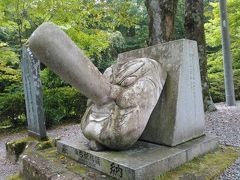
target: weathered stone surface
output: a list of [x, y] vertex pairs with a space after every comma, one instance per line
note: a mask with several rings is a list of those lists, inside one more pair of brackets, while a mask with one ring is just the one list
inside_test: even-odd
[[107, 69], [104, 75], [106, 76], [110, 83], [116, 86], [119, 86], [123, 89], [113, 102], [100, 106], [100, 107], [95, 104], [91, 104], [88, 108], [81, 122], [82, 132], [88, 139], [96, 141], [112, 149], [124, 149], [135, 143], [139, 138], [145, 128], [151, 114], [160, 97], [166, 77], [166, 71], [161, 68], [161, 64], [152, 59], [144, 58], [139, 59], [132, 59], [124, 63], [118, 63]]
[[202, 92], [199, 68], [198, 54], [197, 49], [197, 43], [194, 41], [182, 39], [182, 40], [173, 41], [166, 43], [160, 44], [146, 48], [136, 50], [124, 53], [119, 55], [118, 62], [128, 61], [129, 59], [140, 58], [144, 57], [154, 59], [160, 62], [167, 71], [168, 76], [164, 86], [163, 91], [157, 104], [152, 114], [145, 130], [142, 135], [141, 139], [146, 141], [173, 146], [187, 141], [200, 136], [204, 134], [204, 114], [202, 96]]
[[26, 151], [36, 151], [45, 149], [50, 148], [56, 146], [56, 139], [49, 139], [45, 141], [40, 141], [37, 139], [27, 136], [29, 137], [26, 137], [14, 140], [6, 143], [6, 155], [7, 159], [11, 161], [12, 163], [16, 163], [19, 159], [20, 156]]
[[[23, 176], [24, 180], [67, 180], [72, 179], [70, 180], [91, 179], [101, 179], [102, 176], [106, 177], [106, 175], [100, 172], [93, 169], [89, 168], [70, 159], [62, 156], [57, 153], [55, 148], [51, 148], [53, 149], [46, 149], [48, 150], [33, 152], [35, 151], [30, 151], [23, 155], [21, 163], [21, 176]], [[107, 177], [103, 179], [113, 179]]]
[[67, 140], [61, 140], [57, 142], [57, 148], [59, 152], [80, 162], [107, 174], [118, 179], [149, 179], [159, 175], [184, 163], [193, 159], [193, 158], [215, 149], [217, 145], [217, 138], [210, 136], [204, 136], [175, 147], [170, 147], [153, 144], [145, 142], [139, 141], [133, 146], [129, 150], [119, 151], [106, 151], [98, 152], [90, 150], [87, 146], [81, 143], [77, 139]]
[[[77, 176], [75, 174], [71, 172], [67, 172], [63, 167], [59, 167], [57, 166], [53, 167], [51, 162], [47, 162], [43, 157], [37, 154], [33, 153], [32, 154], [24, 155], [22, 159], [22, 166], [21, 173], [25, 180], [38, 180], [57, 179], [70, 179]], [[82, 179], [80, 178], [82, 177], [78, 176], [79, 179]]]
[[109, 99], [111, 88], [110, 84], [97, 69], [93, 64], [82, 52], [66, 34], [59, 28], [55, 25], [51, 23], [44, 23], [36, 29], [31, 36], [29, 40], [29, 46], [31, 50], [38, 59], [52, 70], [59, 75], [82, 93], [93, 100], [96, 104], [100, 105], [105, 103], [109, 101]]
[[162, 67], [161, 63], [152, 59], [146, 58], [131, 59], [124, 62], [119, 62], [106, 70], [103, 76], [92, 63], [84, 55], [68, 37], [65, 33], [56, 26], [50, 23], [43, 23], [32, 35], [29, 42], [30, 47], [34, 54], [47, 66], [78, 89], [84, 94], [91, 99], [89, 106], [82, 120], [81, 128], [84, 135], [91, 141], [96, 141], [90, 143], [91, 148], [97, 150], [102, 149], [102, 145], [112, 149], [123, 149], [127, 148], [133, 144], [138, 140], [145, 128], [151, 114], [158, 101], [166, 79], [167, 73]]
[[46, 136], [45, 117], [43, 107], [42, 91], [42, 87], [40, 77], [40, 62], [35, 58], [34, 58], [29, 49], [26, 49], [25, 46], [22, 50], [22, 57], [21, 61], [22, 71], [22, 76], [24, 88], [25, 101], [26, 107], [27, 118], [28, 126], [28, 130], [29, 134], [34, 136], [40, 139], [46, 139], [47, 134]]
[[28, 140], [29, 139], [26, 138], [16, 141], [7, 142], [6, 145], [6, 156], [7, 158], [10, 162], [15, 163], [17, 162], [20, 156], [23, 152], [24, 151], [26, 146], [28, 142]]

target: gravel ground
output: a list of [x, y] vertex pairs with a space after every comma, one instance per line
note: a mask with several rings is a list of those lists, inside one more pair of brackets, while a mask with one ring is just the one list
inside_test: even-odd
[[[223, 104], [225, 103], [220, 103], [216, 104], [218, 111], [207, 113], [206, 118], [206, 132], [209, 133], [216, 134], [219, 138], [221, 144], [240, 147], [240, 101], [237, 107], [228, 107]], [[6, 177], [15, 173], [20, 169], [19, 164], [13, 164], [6, 160], [5, 153], [6, 155], [5, 147], [5, 143], [14, 139], [20, 138], [25, 136], [27, 136], [23, 134], [17, 133], [12, 135], [4, 136], [0, 137], [0, 180], [6, 179]], [[56, 129], [48, 131], [48, 135], [52, 137], [60, 137], [67, 138], [73, 136], [80, 136], [85, 142], [85, 139], [80, 131], [79, 133], [80, 125], [68, 125], [66, 126], [60, 127]], [[240, 157], [232, 166], [225, 170], [225, 172], [221, 175], [220, 180], [240, 180]]]
[[[16, 173], [20, 169], [20, 165], [17, 163], [18, 164], [14, 164], [6, 160], [6, 154], [5, 143], [15, 139], [21, 138], [26, 136], [26, 134], [16, 133], [15, 134], [6, 136], [0, 136], [0, 180], [4, 180], [9, 176]], [[48, 132], [48, 136], [53, 137], [58, 137], [67, 138], [73, 136], [80, 136], [84, 143], [86, 140], [81, 132], [79, 132], [80, 127], [78, 123], [77, 125], [69, 125], [60, 127], [56, 129], [50, 130]]]
[[[207, 113], [206, 118], [206, 132], [212, 133], [217, 135], [219, 138], [219, 143], [222, 144], [232, 146], [240, 147], [240, 102], [237, 102], [237, 106], [233, 107], [227, 107], [224, 103], [220, 103], [216, 104], [218, 111]], [[220, 177], [221, 180], [240, 180], [240, 157], [239, 157], [234, 164], [225, 170], [225, 171]]]

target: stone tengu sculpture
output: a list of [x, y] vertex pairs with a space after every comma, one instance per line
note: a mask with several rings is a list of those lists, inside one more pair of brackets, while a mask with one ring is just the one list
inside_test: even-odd
[[152, 112], [159, 98], [165, 82], [167, 74], [160, 63], [152, 59], [147, 58], [131, 59], [127, 59], [123, 62], [114, 64], [109, 68], [102, 75], [92, 63], [89, 59], [85, 57], [79, 48], [69, 39], [65, 33], [52, 23], [44, 23], [31, 36], [29, 42], [30, 49], [39, 60], [89, 98], [88, 107], [82, 119], [81, 126], [83, 134], [90, 140], [90, 148], [94, 150], [99, 150], [105, 147], [118, 150], [128, 148], [138, 140], [145, 128]]

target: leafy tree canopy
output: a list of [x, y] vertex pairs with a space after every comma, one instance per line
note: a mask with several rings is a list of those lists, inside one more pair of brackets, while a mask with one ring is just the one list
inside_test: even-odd
[[98, 54], [106, 49], [109, 45], [109, 33], [115, 30], [118, 26], [130, 27], [137, 23], [139, 19], [137, 15], [133, 12], [131, 7], [136, 5], [131, 1], [123, 1], [110, 0], [106, 1], [94, 0], [69, 0], [65, 1], [61, 0], [5, 0], [0, 2], [1, 17], [0, 22], [0, 26], [3, 30], [13, 34], [15, 33], [15, 37], [9, 37], [7, 40], [10, 45], [16, 45], [16, 41], [19, 49], [22, 45], [34, 30], [43, 22], [50, 21], [54, 22], [67, 32], [70, 37], [76, 42], [78, 46], [86, 51], [88, 55]]
[[[211, 88], [211, 92], [215, 101], [224, 101], [224, 91], [223, 68], [223, 58], [222, 49], [221, 34], [221, 30], [220, 26], [221, 26], [219, 3], [215, 2], [211, 3], [206, 12], [206, 16], [209, 22], [205, 23], [206, 39], [208, 46], [208, 53], [209, 51], [208, 60], [208, 70]], [[240, 97], [240, 81], [239, 77], [240, 73], [240, 53], [239, 49], [240, 39], [240, 13], [239, 9], [240, 5], [240, 0], [228, 0], [227, 3], [230, 32], [231, 50], [233, 61], [234, 81], [236, 98], [239, 99]]]

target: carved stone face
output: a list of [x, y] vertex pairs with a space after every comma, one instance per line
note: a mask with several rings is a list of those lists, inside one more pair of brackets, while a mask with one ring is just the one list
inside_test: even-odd
[[111, 94], [112, 101], [106, 104], [99, 106], [93, 103], [88, 103], [88, 107], [82, 120], [82, 124], [81, 125], [83, 133], [90, 141], [93, 140], [111, 149], [123, 149], [127, 148], [136, 142], [141, 135], [158, 100], [164, 85], [167, 74], [165, 70], [163, 70], [161, 64], [154, 60], [147, 58], [143, 58], [139, 59], [133, 59], [123, 63], [118, 63], [108, 68], [104, 73], [104, 75], [112, 85]]
[[[112, 149], [122, 149], [127, 148], [136, 142], [141, 135], [158, 100], [164, 85], [167, 74], [159, 62], [148, 58], [132, 59], [114, 65], [107, 69], [103, 76], [92, 63], [63, 31], [55, 25], [51, 23], [44, 23], [34, 31], [29, 40], [29, 47], [36, 57], [43, 63], [86, 96], [91, 99], [95, 103], [90, 103], [82, 120], [81, 126], [83, 133], [89, 140], [97, 145], [102, 145]], [[91, 149], [98, 149], [91, 145]]]

